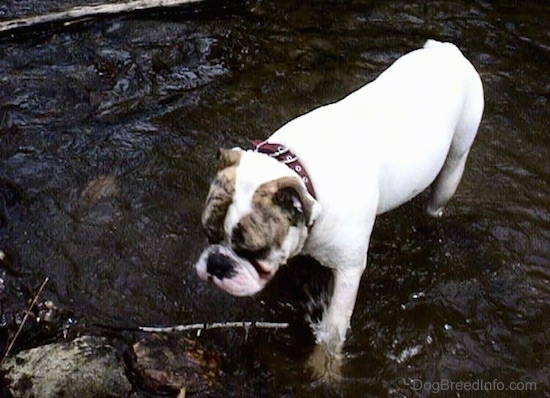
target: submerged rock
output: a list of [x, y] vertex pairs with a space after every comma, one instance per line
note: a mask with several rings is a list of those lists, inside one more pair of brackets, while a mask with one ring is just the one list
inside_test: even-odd
[[80, 198], [80, 206], [87, 208], [90, 208], [94, 206], [101, 200], [105, 198], [114, 197], [118, 196], [119, 192], [119, 187], [116, 178], [111, 175], [100, 175], [88, 183], [87, 185], [81, 193]]
[[92, 336], [84, 336], [74, 340], [50, 344], [23, 351], [14, 356], [7, 359], [1, 369], [5, 374], [5, 380], [8, 388], [15, 398], [25, 398], [38, 397], [42, 398], [59, 397], [76, 397], [80, 398], [117, 397], [127, 396], [132, 388], [130, 383], [126, 377], [124, 363], [119, 357], [114, 347], [110, 346], [106, 339]]
[[110, 224], [121, 214], [120, 203], [116, 200], [120, 194], [120, 188], [116, 177], [112, 175], [100, 175], [88, 183], [81, 193], [75, 209], [73, 215], [77, 219], [85, 225], [94, 226], [104, 226]]
[[173, 393], [185, 391], [189, 392], [212, 391], [217, 387], [218, 378], [221, 372], [219, 367], [220, 361], [217, 355], [205, 349], [196, 341], [189, 339], [177, 334], [152, 334], [133, 345], [133, 367], [142, 387], [147, 390], [154, 393]]

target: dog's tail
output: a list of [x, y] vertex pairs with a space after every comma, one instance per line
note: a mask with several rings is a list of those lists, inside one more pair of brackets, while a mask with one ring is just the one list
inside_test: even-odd
[[453, 43], [445, 42], [440, 42], [433, 39], [428, 39], [424, 45], [425, 50], [426, 49], [446, 49], [456, 51], [461, 51]]

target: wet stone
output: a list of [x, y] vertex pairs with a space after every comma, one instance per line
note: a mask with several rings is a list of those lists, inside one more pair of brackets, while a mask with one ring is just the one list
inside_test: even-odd
[[92, 207], [98, 203], [101, 199], [116, 196], [119, 194], [119, 188], [115, 177], [111, 175], [100, 175], [88, 183], [80, 195], [81, 204], [86, 207]]
[[108, 344], [106, 339], [92, 336], [84, 336], [72, 341], [64, 341], [22, 351], [13, 357], [8, 358], [0, 369], [6, 373], [5, 378], [7, 387], [14, 398], [23, 398], [38, 397], [42, 398], [69, 397], [89, 398], [94, 397], [116, 397], [128, 395], [131, 391], [131, 385], [126, 377], [124, 364], [113, 347]]
[[216, 389], [218, 377], [221, 373], [219, 366], [219, 357], [214, 353], [203, 348], [198, 342], [176, 334], [152, 334], [133, 345], [133, 366], [142, 388], [153, 393], [174, 393], [184, 390], [188, 392], [210, 392]]
[[88, 183], [81, 193], [76, 206], [73, 212], [73, 216], [80, 221], [85, 226], [107, 226], [114, 222], [121, 214], [120, 204], [118, 200], [120, 193], [119, 185], [116, 178], [111, 175], [99, 175]]

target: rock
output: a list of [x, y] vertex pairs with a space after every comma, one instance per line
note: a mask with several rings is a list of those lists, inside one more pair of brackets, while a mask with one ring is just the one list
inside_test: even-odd
[[72, 215], [86, 225], [97, 226], [104, 226], [109, 224], [115, 220], [120, 214], [119, 204], [116, 199], [120, 196], [120, 188], [115, 176], [111, 175], [100, 175], [88, 183], [81, 193], [76, 207]]
[[202, 348], [198, 342], [176, 334], [152, 334], [133, 345], [133, 361], [134, 370], [143, 388], [153, 393], [174, 393], [207, 391], [211, 392], [217, 388], [217, 380], [221, 372], [219, 366], [219, 356]]
[[116, 178], [111, 175], [100, 175], [89, 182], [80, 195], [81, 206], [90, 208], [97, 204], [101, 199], [118, 196], [119, 192], [119, 187]]
[[6, 386], [15, 398], [41, 398], [60, 397], [97, 398], [101, 397], [110, 398], [128, 396], [132, 388], [130, 383], [126, 377], [124, 364], [113, 347], [109, 345], [106, 339], [92, 336], [84, 336], [73, 340], [50, 344], [23, 351], [14, 356], [7, 359], [0, 369], [5, 373]]

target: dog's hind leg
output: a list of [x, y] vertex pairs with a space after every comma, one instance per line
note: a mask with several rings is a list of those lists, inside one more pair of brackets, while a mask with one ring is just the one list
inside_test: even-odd
[[424, 208], [426, 213], [434, 217], [441, 217], [445, 206], [454, 194], [462, 177], [469, 152], [477, 133], [483, 111], [484, 105], [483, 90], [480, 78], [472, 67], [474, 76], [471, 80], [468, 95], [464, 104], [446, 160], [440, 172], [431, 186], [430, 196]]
[[468, 152], [459, 156], [448, 156], [442, 169], [438, 176], [432, 185], [429, 198], [424, 207], [426, 213], [429, 215], [437, 218], [442, 216], [445, 206], [454, 194], [461, 179], [467, 158]]

